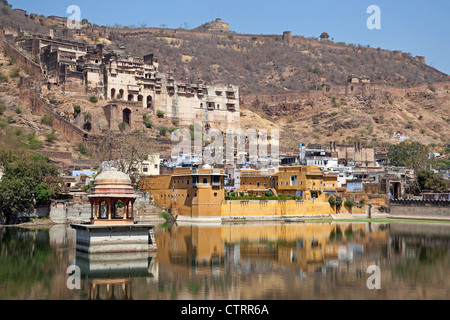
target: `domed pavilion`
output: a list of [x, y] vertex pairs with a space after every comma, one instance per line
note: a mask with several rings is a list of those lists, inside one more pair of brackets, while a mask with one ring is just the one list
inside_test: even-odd
[[95, 225], [109, 225], [134, 224], [134, 203], [137, 197], [131, 184], [131, 180], [128, 175], [122, 172], [118, 171], [115, 167], [111, 167], [111, 169], [103, 172], [96, 177], [94, 181], [94, 185], [91, 193], [88, 197], [91, 204], [91, 223]]

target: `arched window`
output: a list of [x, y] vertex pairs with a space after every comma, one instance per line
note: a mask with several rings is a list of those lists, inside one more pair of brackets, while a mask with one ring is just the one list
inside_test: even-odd
[[138, 95], [138, 101], [141, 102], [143, 101], [143, 96], [142, 95]]
[[128, 101], [133, 101], [134, 99], [134, 95], [133, 94], [129, 94], [128, 97]]
[[207, 178], [204, 178], [203, 180], [203, 184], [207, 184]]
[[115, 99], [116, 97], [116, 90], [117, 89], [113, 88], [111, 90], [111, 99]]
[[131, 110], [127, 108], [123, 110], [123, 122], [124, 122], [129, 125], [130, 125], [131, 115]]
[[151, 108], [152, 106], [152, 96], [150, 95], [148, 96], [147, 97], [147, 108]]
[[124, 97], [124, 90], [122, 89], [119, 90], [120, 98], [121, 99], [125, 98]]

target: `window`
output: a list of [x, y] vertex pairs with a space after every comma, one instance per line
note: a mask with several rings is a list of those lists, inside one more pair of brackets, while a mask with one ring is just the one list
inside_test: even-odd
[[143, 172], [148, 172], [148, 167], [144, 167], [143, 170]]
[[207, 178], [204, 178], [203, 180], [203, 184], [207, 184]]
[[260, 182], [258, 180], [257, 182], [257, 186], [259, 187], [260, 186]]
[[188, 187], [190, 184], [190, 180], [187, 180], [186, 183]]
[[156, 163], [154, 166], [155, 169], [158, 169], [158, 165]]
[[214, 193], [214, 197], [217, 197], [218, 195], [218, 193]]

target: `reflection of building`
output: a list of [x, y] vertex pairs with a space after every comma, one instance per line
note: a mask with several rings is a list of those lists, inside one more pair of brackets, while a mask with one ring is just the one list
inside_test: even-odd
[[386, 239], [386, 233], [382, 230], [372, 230], [364, 223], [347, 224], [336, 225], [332, 224], [316, 225], [312, 227], [305, 225], [263, 225], [247, 226], [232, 225], [217, 227], [178, 227], [170, 233], [166, 232], [158, 238], [158, 245], [161, 249], [158, 254], [158, 260], [161, 265], [175, 267], [179, 270], [185, 270], [180, 266], [213, 266], [218, 265], [223, 267], [230, 264], [236, 267], [243, 267], [249, 263], [272, 268], [284, 267], [301, 269], [306, 273], [310, 273], [317, 269], [322, 267], [329, 261], [346, 262], [355, 256], [364, 254], [364, 245], [370, 242], [374, 235], [381, 239]]

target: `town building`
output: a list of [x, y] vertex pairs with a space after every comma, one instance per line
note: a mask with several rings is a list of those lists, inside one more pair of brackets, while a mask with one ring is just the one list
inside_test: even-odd
[[221, 212], [221, 206], [225, 196], [224, 189], [224, 170], [210, 168], [207, 164], [202, 168], [194, 168], [190, 167], [182, 168], [174, 168], [173, 174], [167, 174], [155, 176], [146, 176], [141, 178], [140, 185], [140, 190], [149, 192], [156, 204], [169, 209], [173, 215], [180, 215], [192, 217], [209, 216], [220, 216]]

